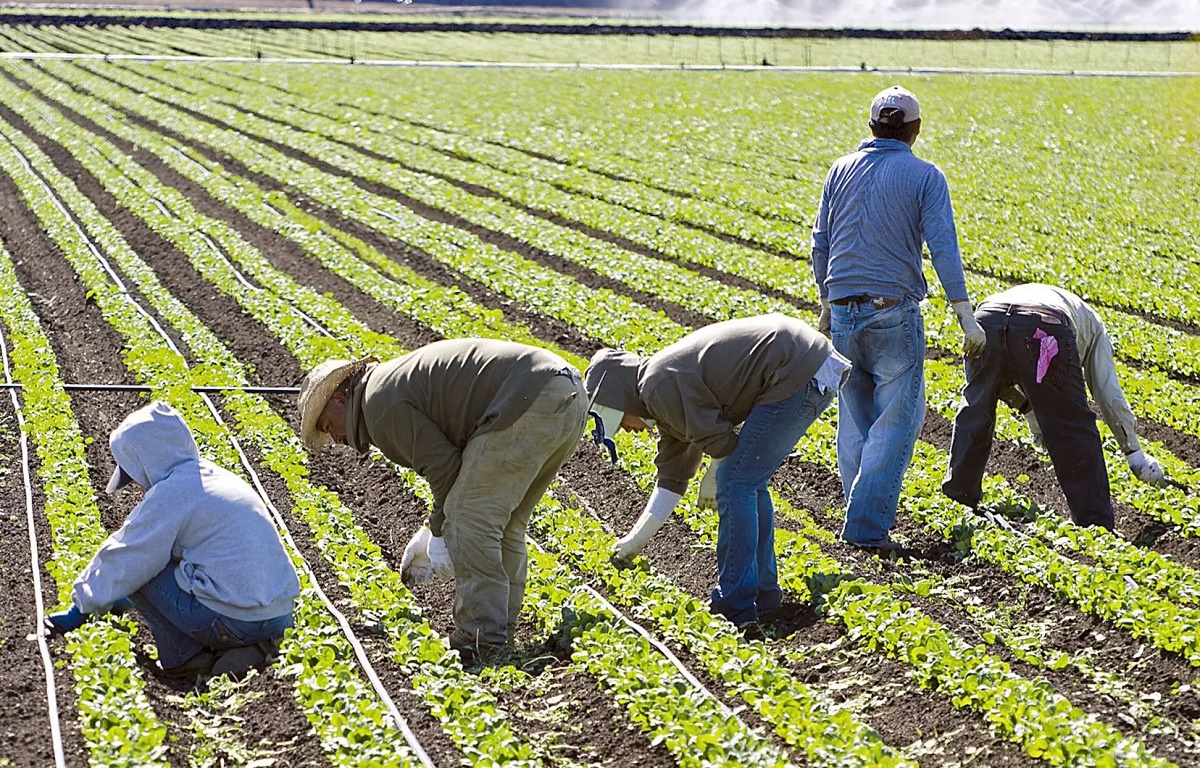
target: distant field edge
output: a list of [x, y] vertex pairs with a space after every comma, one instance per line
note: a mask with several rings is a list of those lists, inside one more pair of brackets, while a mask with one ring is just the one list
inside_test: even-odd
[[211, 15], [180, 14], [159, 11], [97, 12], [31, 12], [24, 9], [0, 8], [0, 24], [44, 26], [125, 26], [204, 29], [284, 29], [444, 33], [461, 32], [578, 35], [614, 35], [820, 39], [853, 38], [903, 40], [974, 40], [1138, 42], [1177, 42], [1200, 41], [1200, 33], [1184, 31], [1170, 32], [1136, 32], [1067, 30], [903, 29], [690, 25], [635, 22], [573, 23], [538, 21], [425, 21], [320, 19], [307, 15], [303, 18], [288, 18], [278, 14], [215, 13]]

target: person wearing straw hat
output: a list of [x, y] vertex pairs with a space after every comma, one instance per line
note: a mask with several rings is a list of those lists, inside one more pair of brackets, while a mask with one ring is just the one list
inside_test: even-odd
[[274, 653], [286, 629], [292, 625], [294, 600], [299, 594], [299, 579], [263, 501], [246, 481], [199, 455], [197, 444], [181, 415], [164, 402], [154, 402], [130, 414], [110, 435], [110, 447], [117, 464], [106, 489], [111, 494], [133, 483], [145, 489], [145, 495], [118, 530], [110, 535], [73, 584], [71, 609], [46, 617], [45, 628], [52, 636], [76, 630], [94, 615], [117, 609], [136, 609], [150, 628], [158, 653], [157, 675], [184, 680], [208, 673], [240, 677]]
[[614, 349], [597, 351], [586, 372], [585, 387], [593, 398], [597, 425], [592, 437], [616, 455], [611, 436], [621, 429], [636, 431], [658, 428], [657, 482], [637, 523], [616, 545], [614, 557], [620, 563], [639, 553], [676, 507], [705, 454], [713, 458], [700, 484], [698, 504], [718, 511], [717, 559], [718, 585], [712, 595], [711, 609], [740, 626], [750, 626], [778, 610], [782, 600], [774, 551], [774, 516], [768, 481], [812, 423], [827, 408], [850, 365], [816, 329], [782, 313], [718, 322], [701, 328], [647, 358]]
[[434, 500], [428, 523], [411, 538], [401, 562], [402, 577], [410, 584], [438, 575], [454, 577], [454, 629], [448, 641], [467, 663], [475, 661], [512, 641], [525, 591], [526, 567], [525, 531], [533, 509], [583, 435], [588, 405], [579, 373], [558, 355], [537, 347], [506, 341], [470, 338], [439, 341], [382, 364], [374, 358], [326, 361], [309, 372], [300, 389], [301, 439], [310, 450], [321, 450], [332, 443], [348, 445], [363, 454], [375, 445], [390, 461], [414, 469], [429, 482]]

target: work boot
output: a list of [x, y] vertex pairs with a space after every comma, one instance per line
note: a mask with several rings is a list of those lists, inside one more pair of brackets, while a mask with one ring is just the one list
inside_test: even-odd
[[477, 664], [482, 665], [495, 658], [500, 652], [508, 650], [508, 646], [504, 644], [472, 643], [464, 643], [451, 639], [449, 642], [450, 648], [459, 654], [462, 664], [465, 668]]
[[735, 625], [747, 640], [755, 640], [764, 641], [768, 639], [768, 636], [763, 625], [758, 620]]
[[251, 669], [261, 669], [265, 667], [267, 654], [261, 646], [262, 643], [231, 648], [222, 652], [213, 665], [211, 674], [215, 676], [225, 674], [235, 681], [242, 680]]
[[168, 668], [164, 668], [158, 663], [153, 671], [160, 678], [171, 680], [191, 680], [200, 675], [206, 675], [211, 673], [216, 657], [212, 651], [205, 649], [199, 652], [182, 664]]

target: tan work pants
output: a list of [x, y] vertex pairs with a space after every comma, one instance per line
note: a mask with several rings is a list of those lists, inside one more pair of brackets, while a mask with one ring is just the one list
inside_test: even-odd
[[463, 646], [502, 645], [513, 637], [524, 596], [527, 564], [525, 534], [531, 512], [579, 441], [584, 430], [588, 398], [580, 380], [562, 375], [554, 376], [533, 401], [528, 411], [506, 430], [486, 433], [470, 440], [463, 452], [460, 472], [445, 501], [444, 539], [454, 564], [455, 579], [454, 630], [451, 641]]

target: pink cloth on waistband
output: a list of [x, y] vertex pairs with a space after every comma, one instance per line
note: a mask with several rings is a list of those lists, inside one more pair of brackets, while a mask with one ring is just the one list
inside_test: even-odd
[[1035, 332], [1033, 338], [1040, 340], [1040, 346], [1036, 374], [1036, 382], [1041, 383], [1047, 372], [1052, 359], [1058, 352], [1058, 344], [1057, 340], [1054, 336], [1047, 334], [1039, 327]]

